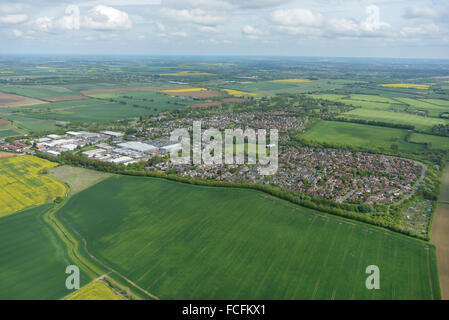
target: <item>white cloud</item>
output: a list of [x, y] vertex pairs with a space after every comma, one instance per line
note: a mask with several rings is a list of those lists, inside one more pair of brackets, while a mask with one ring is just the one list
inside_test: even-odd
[[192, 10], [184, 9], [180, 10], [172, 9], [165, 9], [164, 12], [167, 17], [172, 20], [179, 22], [188, 22], [197, 24], [206, 25], [212, 26], [224, 23], [228, 20], [228, 17], [224, 15], [212, 14], [205, 11], [199, 8], [195, 9], [190, 9]]
[[365, 20], [361, 22], [360, 27], [361, 30], [367, 33], [373, 34], [377, 34], [382, 33], [390, 29], [391, 29], [391, 25], [389, 23], [381, 21], [380, 16], [380, 11], [379, 7], [374, 5], [371, 5], [366, 8], [366, 12], [367, 16]]
[[332, 32], [336, 34], [345, 35], [358, 35], [359, 33], [359, 24], [355, 21], [351, 19], [349, 19], [343, 18], [345, 19], [333, 19], [329, 21], [329, 26]]
[[35, 23], [36, 27], [38, 30], [46, 32], [53, 28], [53, 21], [50, 17], [44, 16], [45, 17], [40, 17], [36, 19]]
[[24, 14], [12, 14], [10, 15], [0, 16], [0, 24], [17, 24], [22, 23], [28, 20], [28, 15]]
[[319, 13], [315, 13], [310, 10], [301, 8], [295, 8], [293, 9], [279, 9], [273, 12], [271, 17], [274, 22], [279, 25], [293, 27], [298, 26], [302, 26], [317, 27], [321, 26], [323, 22], [323, 16]]
[[374, 5], [370, 5], [365, 10], [366, 14], [366, 18], [360, 22], [353, 19], [332, 19], [328, 22], [327, 27], [328, 31], [332, 34], [347, 36], [388, 36], [393, 34], [393, 28], [389, 23], [385, 22], [380, 19], [380, 8]]
[[245, 35], [262, 35], [263, 33], [262, 31], [256, 28], [249, 25], [245, 25], [242, 29], [242, 33]]
[[169, 35], [176, 37], [188, 37], [188, 33], [180, 31], [173, 31], [175, 32], [170, 32]]
[[431, 19], [438, 18], [441, 14], [435, 9], [427, 7], [419, 7], [415, 5], [411, 6], [407, 7], [405, 11], [404, 17], [410, 19], [422, 18], [427, 19]]
[[62, 17], [59, 21], [59, 27], [63, 30], [78, 30], [80, 27], [80, 11], [78, 6], [74, 5], [70, 5], [66, 8], [65, 13], [66, 15]]
[[22, 36], [23, 34], [23, 32], [17, 29], [13, 29], [12, 31], [11, 29], [11, 33], [14, 37], [18, 37], [17, 38]]
[[219, 33], [219, 31], [217, 27], [211, 26], [198, 26], [198, 28], [197, 28], [200, 32], [213, 33]]
[[441, 30], [437, 25], [433, 24], [429, 24], [427, 25], [421, 25], [417, 27], [405, 27], [401, 29], [400, 34], [405, 37], [420, 37], [424, 36], [429, 37], [435, 37], [439, 36]]
[[132, 28], [132, 23], [128, 16], [126, 12], [107, 6], [99, 5], [89, 10], [84, 19], [84, 26], [87, 28], [99, 30], [124, 30]]

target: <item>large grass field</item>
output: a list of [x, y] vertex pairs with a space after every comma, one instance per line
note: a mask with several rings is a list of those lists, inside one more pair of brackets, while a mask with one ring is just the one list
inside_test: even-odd
[[408, 131], [404, 129], [400, 129], [367, 125], [363, 124], [352, 123], [333, 121], [320, 121], [301, 136], [306, 140], [337, 145], [374, 148], [389, 150], [391, 149], [392, 144], [396, 144], [401, 152], [415, 152], [426, 149], [424, 145], [410, 143], [405, 141]]
[[449, 137], [437, 136], [425, 134], [415, 133], [413, 133], [410, 138], [409, 141], [413, 142], [422, 143], [431, 143], [430, 148], [433, 149], [437, 149], [448, 150], [449, 148]]
[[386, 123], [408, 125], [414, 126], [416, 130], [431, 132], [433, 126], [439, 124], [449, 124], [449, 120], [421, 116], [399, 112], [394, 112], [378, 110], [364, 109], [359, 108], [342, 114], [341, 116], [345, 118], [384, 122]]
[[344, 103], [350, 105], [364, 109], [369, 109], [387, 111], [391, 109], [396, 110], [407, 110], [412, 111], [417, 110], [426, 111], [428, 116], [438, 118], [440, 114], [449, 111], [449, 101], [438, 99], [423, 99], [400, 97], [391, 98], [377, 95], [357, 94], [344, 95], [334, 94], [314, 94], [310, 96], [318, 99], [322, 99]]
[[3, 92], [16, 94], [32, 98], [47, 98], [52, 97], [63, 96], [78, 95], [79, 93], [66, 88], [61, 86], [49, 86], [44, 85], [40, 86], [1, 86], [0, 89]]
[[[169, 97], [161, 93], [148, 91], [150, 92], [135, 92], [117, 93], [101, 94], [95, 95], [103, 99], [92, 99], [69, 101], [53, 102], [40, 105], [27, 106], [12, 110], [4, 110], [2, 118], [24, 122], [23, 127], [27, 128], [25, 119], [30, 119], [31, 122], [48, 121], [64, 121], [81, 122], [98, 121], [110, 121], [133, 118], [143, 115], [150, 115], [166, 110], [181, 109], [194, 103], [175, 98]], [[111, 102], [108, 98], [112, 98], [119, 102]], [[39, 128], [29, 128], [30, 130]]]
[[[67, 254], [67, 249], [64, 244], [44, 220], [44, 214], [54, 205], [46, 204], [17, 214], [1, 218], [0, 223], [0, 300], [31, 299], [59, 299], [71, 293], [65, 286], [66, 276], [65, 271], [67, 266], [73, 264]], [[81, 285], [91, 281], [85, 274], [81, 272]]]
[[19, 211], [32, 206], [40, 205], [53, 200], [59, 196], [64, 196], [65, 192], [65, 187], [61, 184], [48, 177], [39, 174], [39, 171], [56, 166], [57, 164], [46, 160], [27, 155], [18, 157], [4, 159], [0, 159], [0, 186], [1, 190], [0, 197], [0, 217]]
[[[440, 299], [434, 247], [429, 244], [370, 226], [315, 212], [271, 197], [263, 193], [251, 190], [202, 187], [152, 178], [115, 176], [73, 196], [57, 214], [63, 223], [87, 241], [87, 248], [92, 254], [128, 279], [161, 299]], [[381, 273], [381, 290], [374, 291], [365, 289], [365, 270], [368, 265], [378, 265]]]

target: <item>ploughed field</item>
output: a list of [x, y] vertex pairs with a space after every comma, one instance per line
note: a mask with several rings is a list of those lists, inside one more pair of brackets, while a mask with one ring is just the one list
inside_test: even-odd
[[[56, 214], [74, 235], [86, 239], [88, 252], [145, 290], [161, 299], [440, 299], [440, 294], [436, 265], [435, 249], [432, 245], [371, 226], [320, 213], [279, 200], [258, 191], [243, 189], [203, 187], [152, 178], [113, 176], [73, 196]], [[367, 265], [377, 265], [380, 270], [380, 290], [367, 290], [365, 286]]]

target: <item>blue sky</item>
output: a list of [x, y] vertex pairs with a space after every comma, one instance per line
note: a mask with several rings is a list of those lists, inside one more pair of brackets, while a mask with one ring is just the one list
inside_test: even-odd
[[65, 1], [44, 0], [38, 1], [15, 1], [1, 0], [0, 5], [0, 54], [16, 53], [27, 54], [141, 54], [202, 55], [311, 56], [425, 58], [449, 58], [449, 0], [314, 0], [143, 0]]

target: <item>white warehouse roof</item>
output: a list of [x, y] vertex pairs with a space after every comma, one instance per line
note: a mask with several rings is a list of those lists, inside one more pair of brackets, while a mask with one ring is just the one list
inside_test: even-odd
[[151, 145], [136, 141], [132, 141], [128, 142], [120, 143], [117, 145], [122, 148], [133, 150], [137, 151], [142, 152], [152, 151], [157, 149], [156, 147]]

